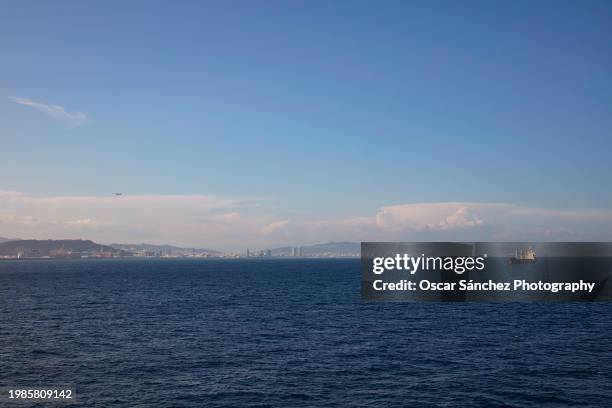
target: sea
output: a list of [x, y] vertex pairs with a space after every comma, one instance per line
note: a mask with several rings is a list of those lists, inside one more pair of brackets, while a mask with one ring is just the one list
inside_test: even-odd
[[[360, 267], [358, 259], [322, 259], [118, 260], [38, 260], [0, 261], [0, 387], [24, 387], [74, 384], [77, 400], [69, 406], [98, 407], [465, 407], [499, 407], [612, 406], [612, 303], [501, 303], [367, 302], [360, 299]], [[33, 406], [67, 406], [62, 401]]]

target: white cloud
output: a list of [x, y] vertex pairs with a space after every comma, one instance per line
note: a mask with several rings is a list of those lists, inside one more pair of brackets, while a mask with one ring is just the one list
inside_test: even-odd
[[451, 202], [449, 203], [430, 203], [408, 204], [383, 207], [376, 213], [376, 225], [382, 229], [391, 231], [414, 230], [442, 230], [462, 228], [472, 228], [486, 224], [479, 214], [484, 209], [488, 210], [485, 212], [495, 211], [499, 211], [508, 206], [504, 204], [455, 203]]
[[68, 112], [64, 107], [57, 105], [51, 105], [38, 102], [25, 98], [9, 96], [9, 99], [18, 104], [34, 108], [46, 114], [52, 118], [71, 122], [76, 125], [79, 125], [85, 123], [89, 120], [88, 116], [84, 113], [78, 112]]
[[262, 230], [262, 234], [265, 235], [271, 235], [275, 233], [283, 230], [286, 229], [289, 224], [290, 221], [285, 219], [285, 220], [276, 221], [269, 224], [265, 226]]
[[452, 202], [450, 203], [430, 203], [397, 205], [380, 208], [376, 216], [376, 224], [379, 229], [387, 232], [398, 239], [407, 239], [413, 237], [422, 237], [422, 239], [447, 240], [455, 239], [460, 240], [588, 240], [608, 240], [612, 238], [612, 210], [604, 209], [552, 209], [538, 208], [499, 203], [476, 203]]
[[147, 195], [40, 197], [15, 192], [0, 190], [0, 236], [43, 239], [52, 238], [86, 238], [100, 242], [167, 243], [188, 246], [210, 247], [214, 249], [259, 248], [287, 245], [299, 245], [330, 241], [477, 241], [542, 240], [612, 240], [612, 209], [546, 209], [499, 203], [477, 203], [461, 202], [404, 204], [383, 207], [369, 215], [321, 219], [309, 217], [288, 217], [267, 200], [199, 195]]

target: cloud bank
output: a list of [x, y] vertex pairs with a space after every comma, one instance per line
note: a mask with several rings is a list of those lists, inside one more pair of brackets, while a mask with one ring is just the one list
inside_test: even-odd
[[51, 105], [33, 101], [29, 99], [12, 96], [7, 97], [12, 101], [18, 104], [30, 107], [42, 112], [55, 119], [67, 121], [75, 125], [85, 124], [89, 119], [85, 113], [77, 112], [68, 112], [64, 107], [57, 105]]
[[406, 240], [429, 241], [472, 241], [549, 240], [553, 241], [612, 240], [612, 210], [584, 209], [553, 209], [537, 208], [501, 203], [472, 203], [466, 202], [422, 203], [385, 206], [365, 215], [323, 219], [305, 216], [292, 218], [282, 217], [270, 202], [256, 198], [241, 198], [200, 195], [156, 195], [37, 197], [17, 192], [0, 190], [0, 236], [43, 239], [52, 238], [85, 238], [100, 242], [163, 243], [219, 249], [263, 248], [284, 245], [299, 245], [331, 241], [385, 241]]

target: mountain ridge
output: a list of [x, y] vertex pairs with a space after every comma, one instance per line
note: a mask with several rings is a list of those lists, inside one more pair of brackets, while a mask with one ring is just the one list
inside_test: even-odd
[[113, 248], [109, 246], [98, 244], [90, 240], [74, 239], [66, 239], [64, 240], [13, 240], [0, 243], [0, 256], [17, 257], [74, 257], [86, 255], [96, 255], [108, 257], [123, 256], [131, 256], [130, 252]]
[[195, 253], [202, 254], [206, 254], [212, 256], [216, 255], [216, 256], [224, 254], [220, 251], [203, 248], [188, 248], [165, 244], [149, 244], [145, 243], [135, 244], [111, 243], [109, 246], [113, 248], [131, 252], [147, 252], [162, 253], [168, 255], [191, 255]]
[[16, 241], [19, 241], [19, 239], [13, 238], [0, 237], [0, 243]]

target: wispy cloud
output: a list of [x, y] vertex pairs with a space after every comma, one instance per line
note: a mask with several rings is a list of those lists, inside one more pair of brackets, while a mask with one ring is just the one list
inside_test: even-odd
[[87, 114], [79, 112], [70, 112], [60, 105], [53, 105], [37, 102], [30, 99], [12, 96], [7, 97], [12, 101], [18, 104], [30, 107], [42, 112], [55, 119], [67, 121], [75, 125], [79, 125], [88, 122], [89, 118]]

